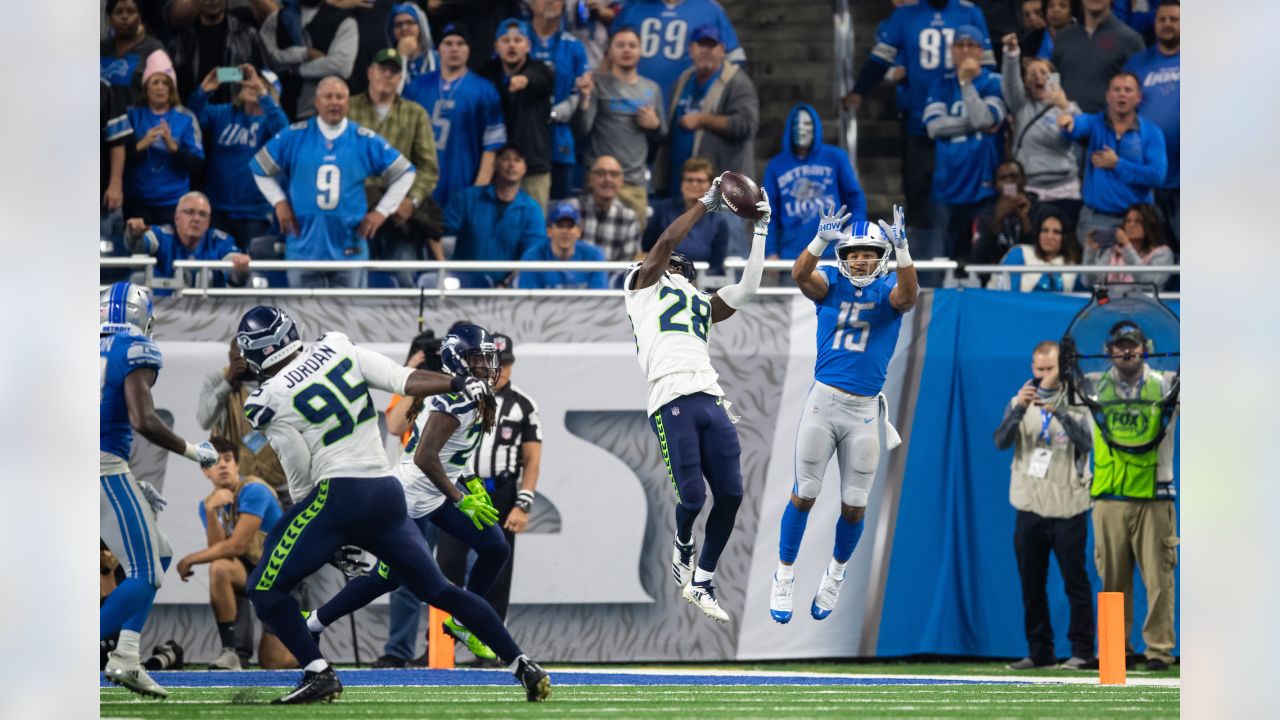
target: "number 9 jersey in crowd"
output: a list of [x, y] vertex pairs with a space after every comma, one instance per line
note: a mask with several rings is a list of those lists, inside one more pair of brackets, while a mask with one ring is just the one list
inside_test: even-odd
[[416, 519], [432, 513], [444, 503], [445, 497], [414, 462], [414, 455], [430, 414], [437, 411], [451, 416], [458, 420], [459, 426], [440, 449], [439, 458], [449, 480], [456, 483], [464, 474], [473, 475], [469, 467], [471, 456], [481, 441], [483, 435], [477, 402], [460, 393], [431, 396], [415, 421], [410, 441], [406, 445], [395, 473], [404, 487], [409, 517]]
[[821, 266], [816, 270], [824, 275], [829, 288], [824, 298], [815, 302], [818, 322], [815, 380], [856, 395], [875, 396], [881, 392], [886, 378], [887, 368], [896, 347], [903, 315], [890, 303], [890, 293], [897, 284], [897, 273], [891, 273], [877, 278], [862, 288], [855, 287], [833, 266]]
[[651, 416], [667, 403], [679, 397], [700, 393], [723, 397], [724, 393], [718, 384], [718, 375], [711, 365], [708, 342], [711, 319], [711, 296], [698, 290], [682, 275], [665, 271], [653, 285], [639, 290], [630, 289], [640, 269], [638, 265], [627, 274], [624, 283], [626, 307], [636, 340], [639, 361], [648, 382], [647, 412]]
[[338, 477], [347, 478], [384, 477], [392, 475], [376, 419], [377, 415], [368, 391], [370, 387], [402, 395], [413, 368], [403, 367], [383, 355], [356, 346], [345, 334], [331, 331], [300, 353], [277, 373], [264, 381], [245, 402], [245, 415], [252, 426], [264, 432], [277, 453], [287, 477], [290, 494], [295, 503], [301, 501], [321, 479]]

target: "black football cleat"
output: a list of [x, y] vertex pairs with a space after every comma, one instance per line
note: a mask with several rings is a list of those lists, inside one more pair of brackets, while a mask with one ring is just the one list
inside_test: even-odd
[[551, 683], [549, 674], [533, 661], [522, 655], [517, 661], [516, 677], [525, 690], [527, 700], [531, 702], [538, 702], [548, 699], [551, 693]]
[[272, 701], [272, 704], [306, 704], [320, 702], [330, 702], [340, 699], [342, 691], [342, 685], [332, 667], [327, 667], [319, 672], [306, 671], [294, 690], [283, 696]]

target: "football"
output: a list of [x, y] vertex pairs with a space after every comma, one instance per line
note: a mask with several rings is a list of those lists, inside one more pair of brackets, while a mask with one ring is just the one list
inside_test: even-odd
[[732, 171], [727, 171], [721, 175], [721, 182], [719, 188], [722, 199], [726, 207], [732, 212], [740, 217], [750, 220], [760, 219], [761, 215], [756, 208], [756, 204], [763, 199], [761, 191], [757, 184], [750, 178], [740, 173]]

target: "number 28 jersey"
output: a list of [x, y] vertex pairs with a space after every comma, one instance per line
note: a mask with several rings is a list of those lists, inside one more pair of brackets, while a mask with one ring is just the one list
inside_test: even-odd
[[279, 458], [288, 480], [290, 494], [295, 502], [303, 499], [319, 479], [338, 477], [383, 477], [393, 475], [378, 427], [376, 410], [368, 393], [370, 387], [402, 395], [411, 370], [378, 353], [358, 347], [343, 333], [329, 332], [301, 352], [275, 375], [263, 382], [245, 403], [245, 415], [251, 425], [265, 434]]
[[884, 384], [888, 365], [896, 346], [903, 316], [890, 302], [890, 293], [897, 284], [897, 274], [891, 273], [877, 279], [864, 288], [857, 288], [833, 266], [822, 266], [817, 270], [825, 275], [829, 288], [825, 298], [815, 303], [818, 322], [815, 380], [857, 395], [872, 396], [880, 393]]
[[647, 412], [651, 415], [668, 402], [682, 396], [705, 393], [720, 397], [724, 394], [718, 383], [718, 375], [711, 365], [708, 342], [711, 319], [711, 296], [695, 288], [684, 276], [667, 272], [662, 274], [654, 285], [640, 290], [630, 289], [639, 268], [629, 272], [624, 282], [626, 307], [636, 339], [638, 359], [648, 382]]
[[440, 449], [439, 458], [449, 480], [454, 482], [474, 474], [469, 468], [472, 455], [482, 440], [482, 426], [477, 403], [459, 392], [430, 397], [415, 421], [410, 441], [406, 444], [397, 469], [397, 476], [404, 488], [410, 517], [415, 519], [430, 513], [444, 503], [444, 496], [413, 460], [419, 441], [432, 412], [451, 415], [460, 424]]

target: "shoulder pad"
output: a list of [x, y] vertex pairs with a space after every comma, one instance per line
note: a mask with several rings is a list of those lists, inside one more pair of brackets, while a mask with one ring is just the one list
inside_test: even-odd
[[152, 367], [157, 369], [161, 368], [163, 364], [161, 352], [152, 340], [142, 335], [126, 335], [128, 343], [125, 355], [126, 365], [130, 368]]
[[289, 126], [289, 130], [302, 130], [306, 128], [310, 122], [307, 120], [303, 120], [294, 123]]
[[355, 126], [356, 132], [358, 136], [369, 137], [377, 137], [376, 133], [370, 129], [356, 124]]
[[339, 331], [328, 331], [321, 334], [317, 341], [344, 343], [350, 345], [354, 345], [355, 344], [346, 334]]

